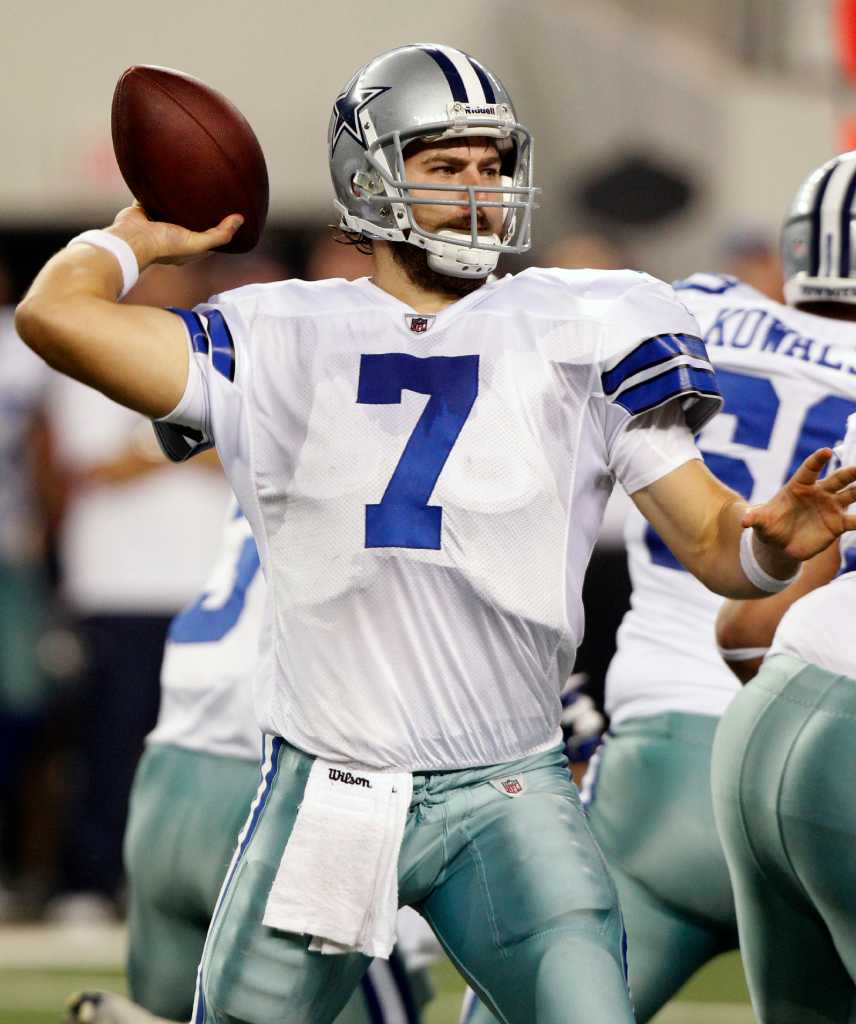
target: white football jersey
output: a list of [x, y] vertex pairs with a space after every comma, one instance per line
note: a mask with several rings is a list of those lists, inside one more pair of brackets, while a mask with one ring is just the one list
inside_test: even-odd
[[[856, 531], [843, 534], [840, 540], [841, 570], [836, 579], [801, 598], [785, 613], [778, 627], [768, 657], [778, 653], [788, 654], [836, 673], [856, 679], [856, 633], [853, 629], [853, 620], [856, 609]], [[849, 418], [847, 432], [843, 442], [835, 451], [840, 465], [856, 465], [856, 413]], [[855, 505], [849, 511], [856, 511]]]
[[530, 270], [485, 285], [435, 316], [421, 316], [368, 281], [286, 282], [238, 289], [192, 311], [182, 311], [193, 354], [187, 389], [166, 430], [193, 445], [214, 441], [241, 506], [251, 524], [269, 587], [272, 621], [256, 683], [256, 711], [263, 729], [316, 756], [378, 768], [445, 769], [500, 763], [547, 748], [560, 740], [560, 685], [570, 669], [583, 627], [580, 586], [614, 478], [631, 493], [697, 455], [688, 426], [699, 427], [721, 402], [694, 320], [667, 285], [635, 272]]
[[257, 662], [266, 591], [256, 546], [248, 522], [234, 500], [229, 507], [217, 560], [200, 596], [172, 621], [165, 646], [161, 675], [161, 701], [157, 725], [147, 739], [147, 743], [166, 744], [216, 755], [258, 761], [261, 753], [261, 731], [254, 716], [251, 686]]
[[[856, 410], [856, 325], [804, 313], [775, 302], [734, 278], [698, 273], [674, 288], [697, 318], [725, 400], [722, 413], [702, 430], [697, 440], [707, 465], [718, 477], [753, 503], [769, 499], [812, 451], [842, 439], [848, 416]], [[682, 568], [664, 544], [635, 508], [630, 510], [625, 531], [633, 590], [631, 604], [618, 633], [618, 649], [607, 674], [605, 704], [613, 722], [669, 711], [721, 715], [740, 685], [719, 656], [715, 641], [715, 619], [722, 601]]]

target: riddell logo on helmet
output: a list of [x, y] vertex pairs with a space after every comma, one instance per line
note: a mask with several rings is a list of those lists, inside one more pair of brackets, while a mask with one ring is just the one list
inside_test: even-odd
[[464, 107], [464, 112], [468, 115], [485, 115], [496, 116], [497, 110], [496, 105], [489, 105], [479, 106], [467, 104]]
[[827, 286], [825, 285], [814, 285], [804, 284], [802, 289], [804, 297], [831, 298], [845, 296], [852, 296], [856, 295], [856, 286], [836, 285]]

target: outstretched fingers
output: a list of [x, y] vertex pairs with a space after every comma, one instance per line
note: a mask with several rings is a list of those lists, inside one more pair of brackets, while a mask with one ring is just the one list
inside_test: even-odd
[[852, 484], [839, 490], [834, 495], [841, 508], [847, 508], [856, 501], [856, 484]]
[[827, 491], [831, 493], [837, 492], [856, 482], [856, 466], [846, 466], [832, 473], [821, 482], [821, 486]]
[[832, 450], [828, 448], [823, 448], [815, 451], [808, 456], [793, 475], [790, 481], [801, 485], [810, 486], [816, 483], [820, 474], [832, 456]]

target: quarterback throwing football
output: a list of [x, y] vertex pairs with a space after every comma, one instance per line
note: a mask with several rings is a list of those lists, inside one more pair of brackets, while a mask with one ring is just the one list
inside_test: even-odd
[[416, 906], [485, 1004], [508, 1024], [632, 1021], [616, 892], [585, 822], [561, 749], [559, 693], [583, 630], [580, 587], [605, 504], [616, 478], [690, 572], [721, 594], [751, 598], [784, 587], [807, 559], [856, 523], [846, 515], [856, 470], [847, 468], [817, 482], [831, 452], [813, 453], [771, 502], [752, 508], [704, 468], [692, 438], [722, 401], [695, 321], [665, 284], [638, 273], [536, 270], [488, 281], [501, 253], [528, 249], [533, 198], [530, 137], [499, 79], [475, 60], [445, 45], [413, 45], [386, 52], [357, 73], [334, 101], [328, 153], [342, 230], [373, 249], [372, 277], [355, 281], [289, 282], [238, 289], [190, 311], [123, 307], [115, 301], [140, 268], [196, 256], [231, 239], [239, 216], [202, 233], [148, 220], [139, 207], [121, 211], [113, 225], [62, 251], [44, 267], [18, 311], [19, 333], [49, 363], [155, 419], [165, 446], [177, 459], [213, 442], [252, 528], [271, 595], [254, 697], [267, 744], [263, 780], [221, 893], [200, 966], [195, 1014], [198, 1021], [332, 1022], [374, 955], [389, 955], [398, 903]]

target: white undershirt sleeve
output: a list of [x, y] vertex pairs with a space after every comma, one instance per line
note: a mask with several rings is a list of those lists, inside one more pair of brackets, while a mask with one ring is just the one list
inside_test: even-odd
[[607, 417], [612, 420], [613, 428], [608, 437], [609, 467], [628, 495], [648, 486], [688, 461], [702, 458], [679, 402], [675, 400], [665, 405], [632, 418], [624, 414], [620, 422], [616, 422], [616, 409], [608, 410]]
[[210, 433], [208, 398], [203, 369], [200, 363], [201, 356], [194, 352], [188, 340], [189, 355], [188, 376], [184, 392], [176, 407], [170, 412], [157, 421], [173, 423]]

